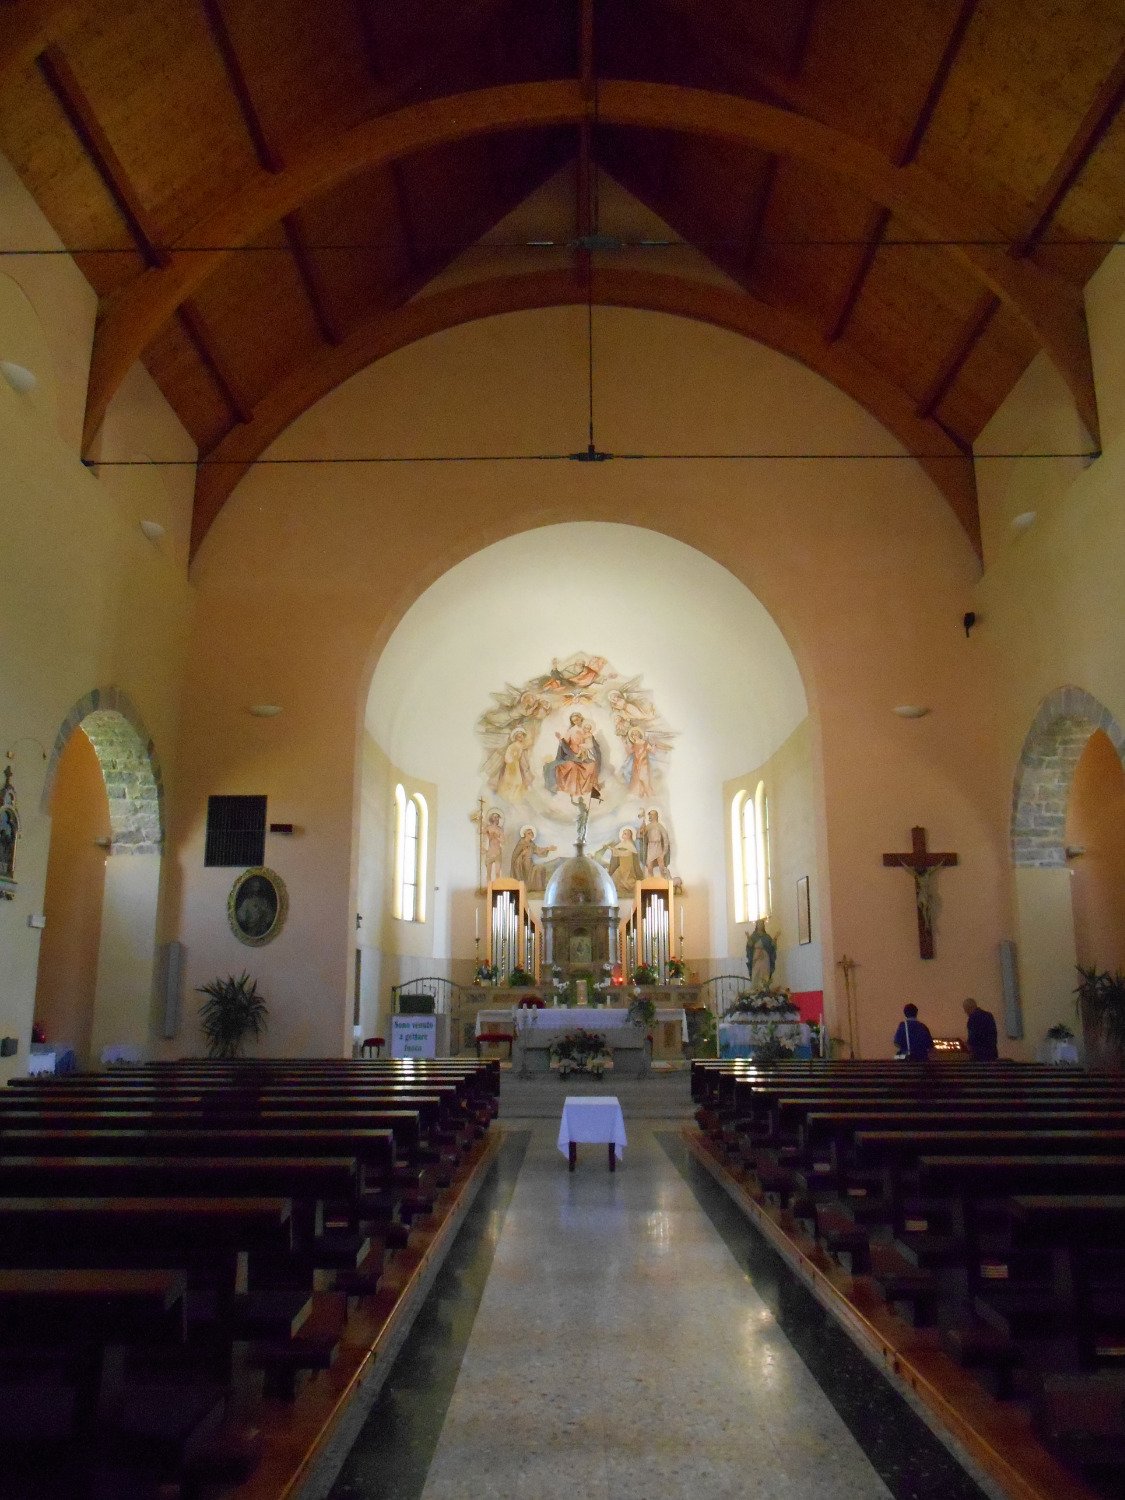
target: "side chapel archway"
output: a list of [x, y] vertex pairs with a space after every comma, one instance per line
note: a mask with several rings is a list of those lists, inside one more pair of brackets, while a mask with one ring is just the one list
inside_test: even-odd
[[[104, 784], [109, 813], [109, 833], [105, 853], [105, 881], [91, 1015], [80, 1018], [81, 1035], [50, 1039], [75, 1043], [96, 1062], [104, 1046], [122, 1043], [145, 1046], [150, 1036], [157, 905], [164, 838], [163, 782], [153, 743], [135, 706], [123, 691], [112, 686], [92, 690], [74, 704], [60, 725], [49, 756], [40, 809], [51, 816], [61, 757], [79, 728], [91, 744]], [[69, 918], [65, 910], [48, 911], [39, 965]], [[49, 965], [56, 983], [60, 983], [58, 962]]]

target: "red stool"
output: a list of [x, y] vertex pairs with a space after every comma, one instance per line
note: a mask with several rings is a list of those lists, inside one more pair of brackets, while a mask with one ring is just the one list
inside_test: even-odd
[[364, 1040], [361, 1045], [361, 1056], [366, 1057], [370, 1049], [375, 1052], [376, 1057], [381, 1057], [383, 1047], [385, 1046], [385, 1039], [381, 1037], [372, 1037]]
[[482, 1044], [507, 1044], [509, 1061], [512, 1057], [513, 1034], [505, 1032], [484, 1032], [475, 1038], [475, 1045], [478, 1058], [480, 1057]]

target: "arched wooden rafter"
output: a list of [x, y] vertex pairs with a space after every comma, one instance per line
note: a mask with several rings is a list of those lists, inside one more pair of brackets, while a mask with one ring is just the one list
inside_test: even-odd
[[[684, 133], [804, 160], [840, 178], [960, 258], [989, 290], [1011, 306], [1059, 369], [1095, 442], [1099, 425], [1081, 293], [1027, 260], [1016, 260], [1003, 249], [1003, 237], [983, 211], [912, 163], [900, 167], [866, 144], [797, 113], [744, 98], [670, 84], [607, 80], [598, 84], [598, 118], [603, 124]], [[98, 325], [92, 359], [84, 437], [87, 450], [121, 381], [163, 326], [233, 250], [254, 240], [286, 215], [354, 175], [416, 153], [475, 136], [589, 122], [594, 106], [577, 79], [492, 87], [409, 106], [375, 118], [308, 150], [276, 174], [265, 172], [209, 220], [195, 227], [190, 251], [174, 251], [166, 265], [146, 270], [105, 304]]]
[[[665, 274], [594, 269], [589, 290], [596, 304], [670, 313], [733, 331], [799, 360], [837, 386], [876, 417], [913, 454], [944, 495], [979, 554], [980, 536], [971, 453], [957, 444], [937, 421], [919, 416], [907, 396], [874, 367], [839, 344], [829, 344], [815, 327], [799, 318], [724, 287]], [[191, 548], [196, 551], [228, 496], [261, 453], [294, 419], [334, 388], [375, 361], [424, 337], [471, 321], [511, 311], [585, 303], [587, 280], [568, 269], [496, 278], [422, 296], [396, 310], [369, 320], [338, 345], [325, 347], [315, 358], [279, 382], [257, 406], [251, 421], [230, 431], [208, 455], [198, 471]]]

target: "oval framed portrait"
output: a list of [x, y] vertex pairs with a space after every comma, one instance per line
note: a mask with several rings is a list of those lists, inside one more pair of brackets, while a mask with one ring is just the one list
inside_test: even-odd
[[266, 867], [255, 867], [247, 870], [237, 877], [228, 897], [228, 918], [233, 932], [240, 941], [251, 946], [261, 946], [273, 940], [283, 928], [288, 908], [288, 897], [284, 882], [277, 873]]

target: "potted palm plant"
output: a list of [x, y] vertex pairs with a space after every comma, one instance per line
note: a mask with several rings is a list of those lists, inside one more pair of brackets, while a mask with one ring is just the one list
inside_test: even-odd
[[267, 1005], [257, 991], [257, 983], [244, 971], [241, 976], [215, 980], [198, 988], [198, 992], [208, 997], [200, 1009], [200, 1018], [209, 1056], [217, 1058], [234, 1058], [239, 1056], [247, 1038], [260, 1036], [266, 1029], [268, 1022]]
[[1122, 1069], [1125, 1065], [1125, 974], [1119, 971], [1113, 973], [1078, 966], [1080, 981], [1075, 991], [1077, 1012], [1082, 1024], [1088, 1060], [1092, 1066]]

